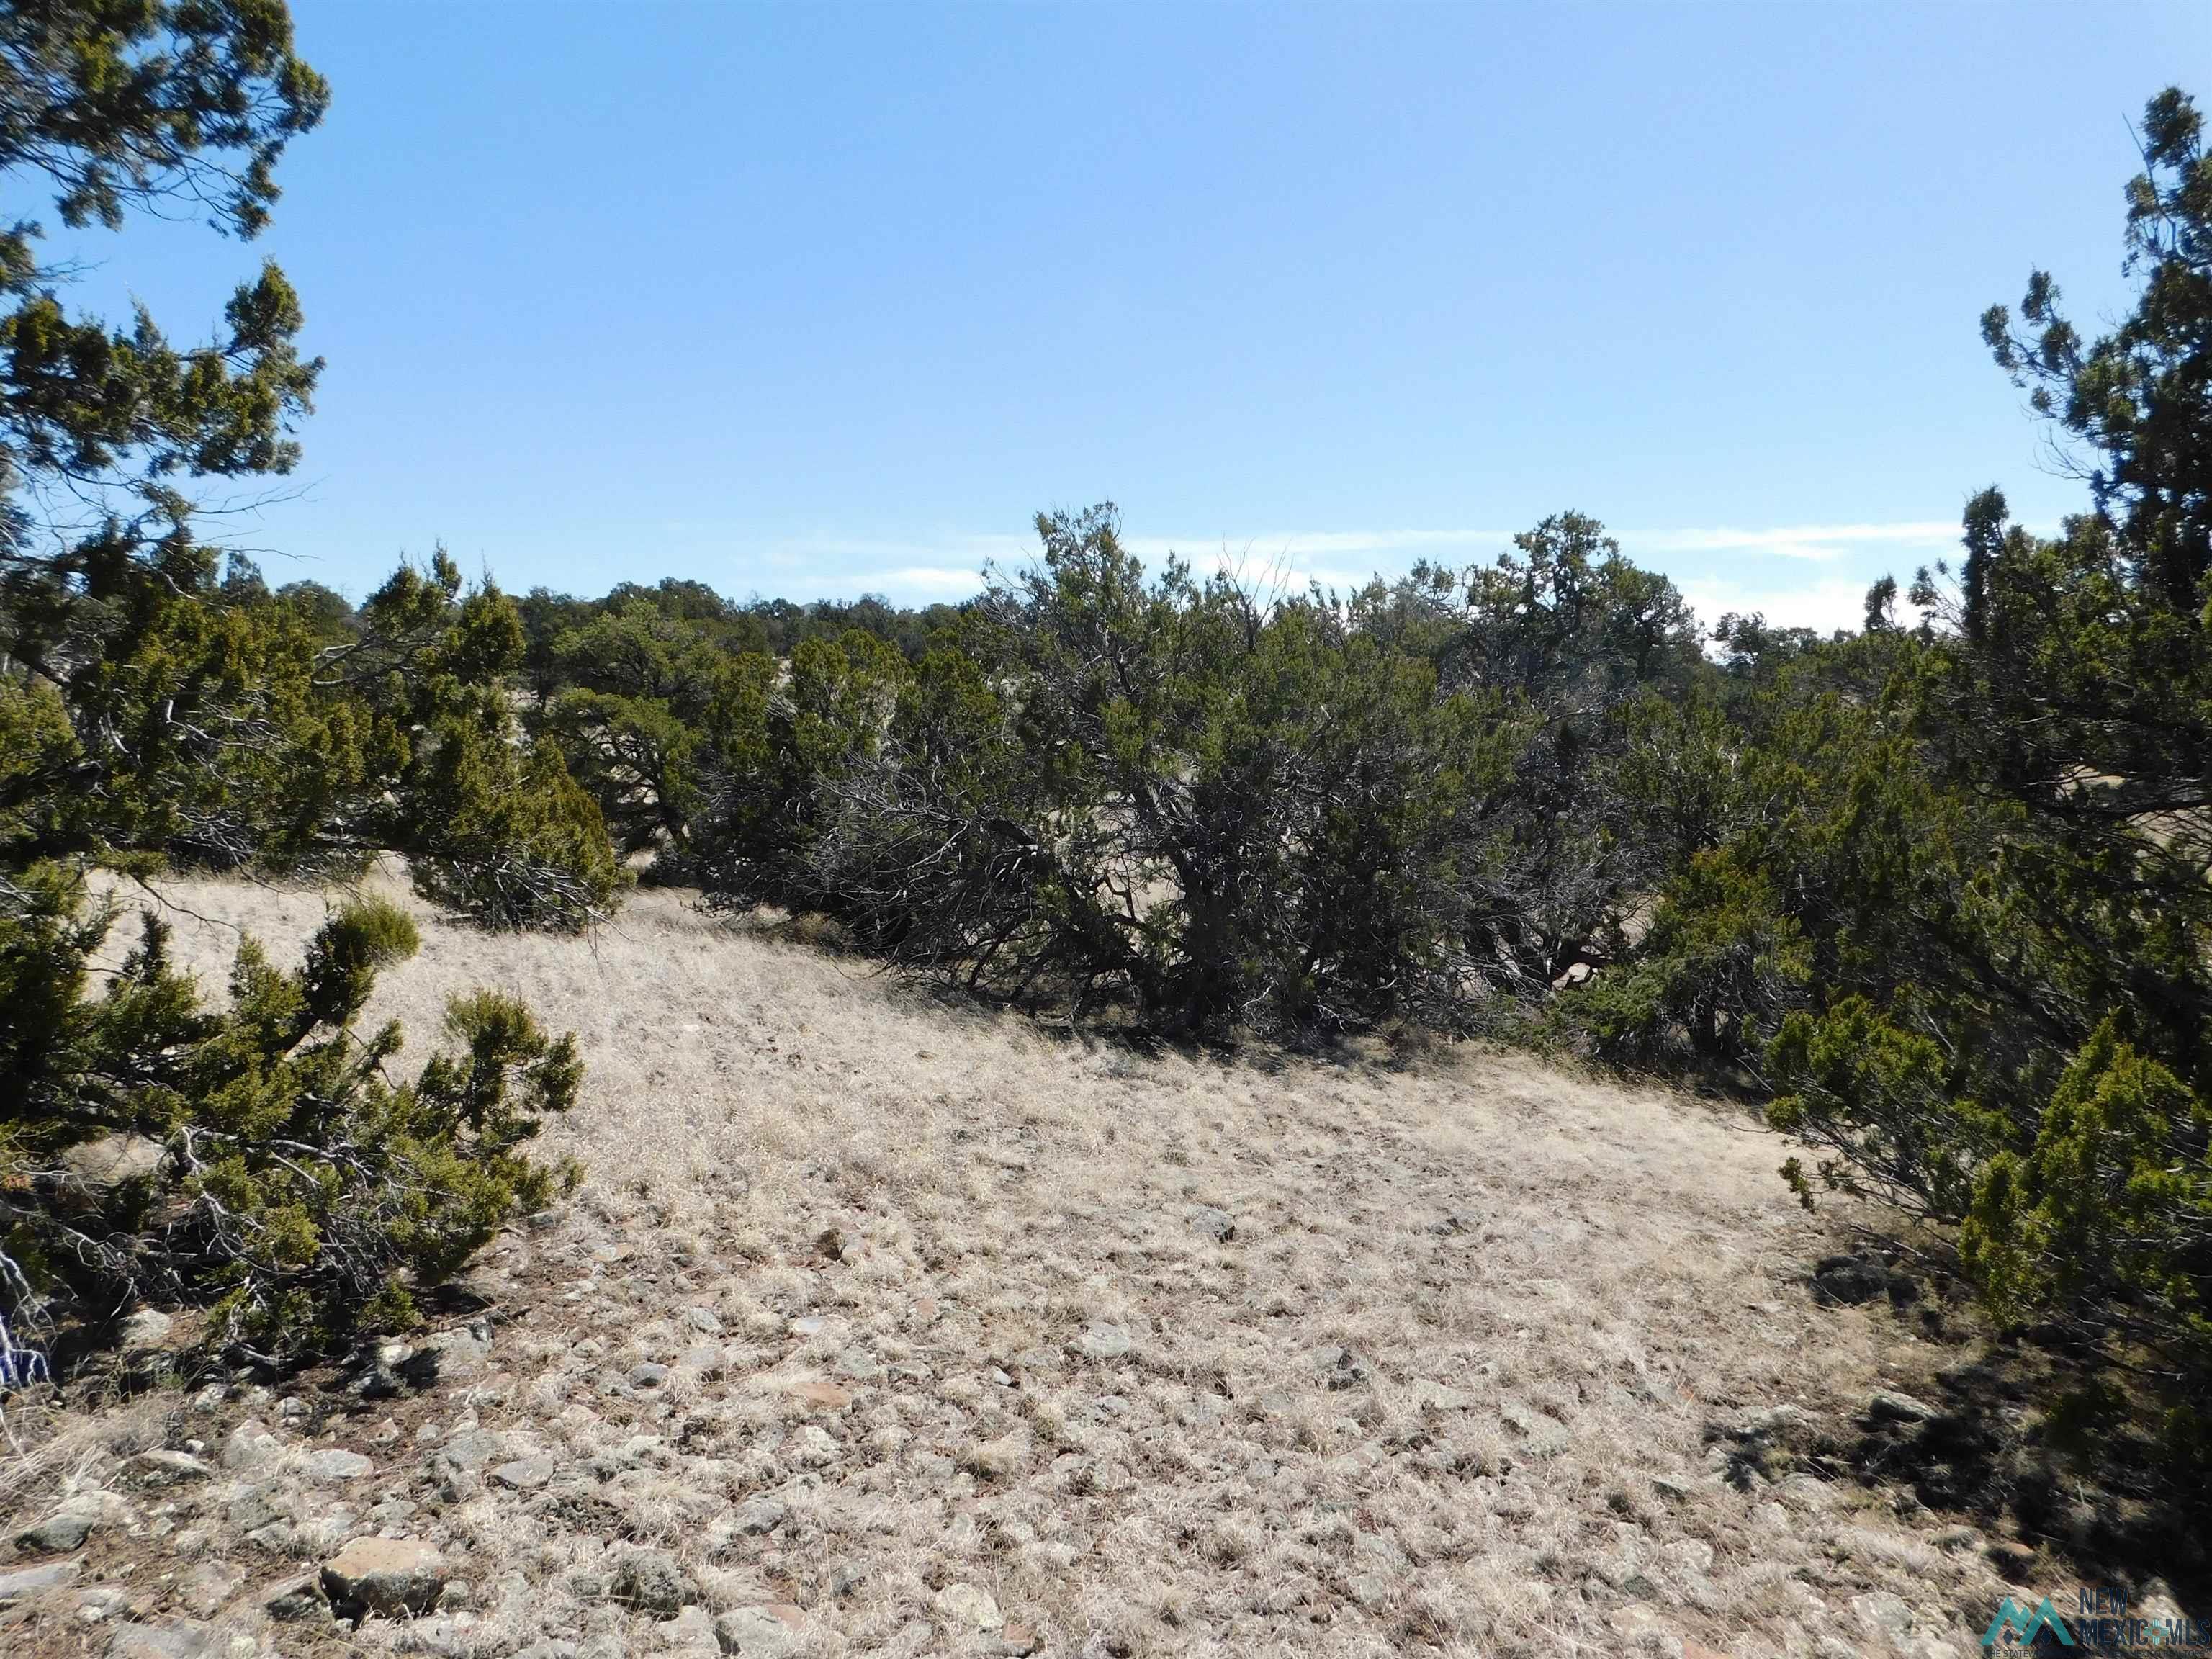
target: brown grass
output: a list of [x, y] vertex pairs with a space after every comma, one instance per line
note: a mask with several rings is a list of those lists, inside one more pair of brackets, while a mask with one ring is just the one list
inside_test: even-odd
[[[549, 1638], [636, 1652], [690, 1636], [601, 1599], [610, 1549], [630, 1540], [674, 1552], [711, 1609], [772, 1600], [799, 1607], [801, 1653], [990, 1651], [1021, 1624], [1051, 1653], [1681, 1654], [1972, 1653], [2002, 1583], [1969, 1533], [1878, 1491], [1793, 1474], [1740, 1491], [1724, 1482], [1706, 1431], [1784, 1403], [1841, 1421], [1877, 1386], [1921, 1387], [1946, 1356], [1887, 1312], [1812, 1306], [1804, 1277], [1829, 1243], [1776, 1178], [1783, 1143], [1729, 1110], [1568, 1075], [1513, 1054], [1443, 1049], [1405, 1065], [1140, 1056], [907, 994], [867, 970], [647, 891], [593, 939], [477, 935], [422, 914], [423, 954], [388, 976], [374, 1013], [398, 1015], [420, 1053], [447, 994], [481, 982], [511, 989], [580, 1037], [591, 1069], [583, 1106], [548, 1139], [591, 1171], [572, 1207], [504, 1241], [477, 1282], [503, 1307], [490, 1375], [419, 1401], [434, 1424], [380, 1455], [381, 1486], [423, 1506], [410, 1522], [462, 1560], [469, 1609], [412, 1629], [371, 1622], [366, 1645], [508, 1655]], [[216, 991], [240, 923], [285, 957], [325, 911], [315, 891], [173, 883], [179, 951]], [[433, 1480], [422, 1447], [471, 1422], [555, 1454], [562, 1473], [540, 1493]], [[743, 1531], [744, 1504], [770, 1493], [789, 1510], [775, 1531]], [[1218, 1242], [1188, 1218], [1201, 1204], [1228, 1212], [1235, 1234]], [[628, 1380], [647, 1360], [674, 1368], [658, 1388]]]

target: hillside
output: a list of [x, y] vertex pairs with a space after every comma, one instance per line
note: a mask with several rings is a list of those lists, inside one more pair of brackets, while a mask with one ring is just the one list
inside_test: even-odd
[[[764, 1652], [1910, 1655], [1972, 1653], [2008, 1581], [2051, 1589], [2052, 1571], [1848, 1467], [1902, 1434], [1974, 1350], [1929, 1337], [1944, 1315], [1815, 1304], [1810, 1273], [1838, 1242], [1776, 1179], [1784, 1143], [1731, 1109], [1553, 1072], [1527, 1058], [1462, 1048], [1329, 1062], [1137, 1054], [908, 993], [869, 969], [647, 891], [593, 939], [480, 934], [416, 910], [425, 948], [377, 994], [422, 1046], [446, 995], [476, 982], [509, 988], [581, 1041], [590, 1070], [583, 1104], [552, 1133], [589, 1170], [576, 1199], [498, 1243], [434, 1324], [443, 1375], [398, 1352], [384, 1397], [334, 1370], [273, 1392], [155, 1390], [90, 1419], [16, 1425], [40, 1444], [0, 1491], [14, 1533], [70, 1492], [94, 1525], [75, 1577], [0, 1613], [10, 1654], [133, 1651], [118, 1622], [206, 1621], [249, 1639], [161, 1651], [412, 1651], [459, 1655]], [[451, 1582], [429, 1619], [271, 1624], [269, 1595], [355, 1536], [380, 1533], [434, 1544]], [[178, 882], [165, 888], [180, 953], [216, 989], [240, 923], [289, 954], [325, 913], [313, 890]]]

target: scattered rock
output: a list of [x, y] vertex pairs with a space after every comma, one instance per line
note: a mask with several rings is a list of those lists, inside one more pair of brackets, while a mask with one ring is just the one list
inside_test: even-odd
[[981, 1631], [999, 1629], [1005, 1620], [992, 1595], [978, 1587], [963, 1583], [953, 1583], [937, 1594], [935, 1600], [937, 1610], [947, 1621], [957, 1626]]
[[634, 1547], [626, 1551], [617, 1563], [607, 1585], [611, 1598], [661, 1618], [672, 1618], [684, 1605], [699, 1598], [688, 1576], [671, 1554], [657, 1549]]
[[1085, 1355], [1100, 1361], [1111, 1361], [1126, 1356], [1131, 1351], [1132, 1342], [1127, 1332], [1119, 1326], [1097, 1321], [1091, 1324], [1079, 1340], [1078, 1346]]
[[308, 1480], [316, 1484], [335, 1484], [357, 1480], [374, 1473], [373, 1461], [362, 1455], [341, 1449], [325, 1449], [313, 1452], [304, 1460], [303, 1473]]
[[1349, 1349], [1334, 1346], [1326, 1346], [1310, 1352], [1306, 1357], [1309, 1364], [1320, 1373], [1325, 1386], [1333, 1391], [1343, 1391], [1362, 1385], [1371, 1378], [1371, 1368], [1364, 1359]]
[[172, 1620], [155, 1625], [125, 1623], [117, 1627], [106, 1650], [107, 1659], [211, 1659], [225, 1650], [210, 1627], [191, 1620]]
[[163, 1143], [137, 1133], [114, 1133], [67, 1148], [58, 1157], [64, 1186], [95, 1201], [102, 1201], [129, 1183], [151, 1180], [160, 1175], [169, 1158]]
[[47, 1563], [0, 1573], [0, 1606], [4, 1606], [26, 1597], [74, 1582], [81, 1571], [81, 1562], [72, 1560]]
[[259, 1419], [248, 1419], [234, 1429], [225, 1443], [221, 1462], [225, 1468], [237, 1470], [253, 1468], [272, 1461], [283, 1452], [282, 1443]]
[[1187, 1213], [1186, 1219], [1193, 1230], [1218, 1243], [1228, 1243], [1236, 1237], [1235, 1221], [1225, 1211], [1209, 1206], [1194, 1206]]
[[747, 1500], [732, 1511], [731, 1521], [741, 1534], [761, 1535], [774, 1532], [788, 1516], [788, 1506], [781, 1500], [771, 1495], [763, 1494]]
[[141, 1309], [122, 1322], [119, 1332], [121, 1345], [125, 1352], [140, 1352], [161, 1348], [167, 1344], [173, 1332], [175, 1321], [170, 1314], [152, 1309]]
[[216, 1472], [212, 1466], [187, 1452], [168, 1449], [154, 1449], [140, 1454], [131, 1461], [130, 1470], [141, 1485], [149, 1487], [169, 1487], [185, 1485], [211, 1478]]
[[1914, 1397], [1899, 1393], [1884, 1390], [1875, 1393], [1869, 1399], [1866, 1414], [1871, 1422], [1929, 1422], [1942, 1414], [1938, 1408]]
[[726, 1655], [767, 1656], [770, 1659], [791, 1650], [799, 1644], [804, 1617], [798, 1607], [787, 1603], [765, 1603], [732, 1609], [714, 1620], [714, 1632], [721, 1652]]
[[333, 1607], [343, 1615], [356, 1619], [369, 1614], [427, 1613], [436, 1603], [448, 1576], [442, 1558], [434, 1547], [422, 1540], [371, 1538], [356, 1539], [321, 1567], [321, 1583]]
[[87, 1491], [67, 1498], [52, 1514], [16, 1535], [15, 1543], [20, 1552], [36, 1553], [62, 1553], [79, 1548], [93, 1531], [113, 1524], [126, 1510], [121, 1498], [104, 1491]]
[[319, 1574], [304, 1574], [289, 1578], [271, 1588], [263, 1597], [263, 1606], [271, 1618], [284, 1622], [328, 1619], [331, 1610]]
[[198, 1563], [185, 1572], [179, 1585], [179, 1594], [186, 1610], [202, 1618], [210, 1617], [233, 1598], [245, 1581], [245, 1572], [236, 1565], [224, 1559]]
[[541, 1455], [517, 1460], [501, 1465], [492, 1471], [492, 1479], [496, 1483], [514, 1491], [534, 1491], [545, 1486], [550, 1480], [556, 1467], [552, 1457]]

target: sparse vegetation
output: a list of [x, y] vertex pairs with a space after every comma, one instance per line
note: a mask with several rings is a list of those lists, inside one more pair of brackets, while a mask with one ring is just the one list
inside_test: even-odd
[[[1909, 1464], [1927, 1501], [2032, 1515], [2109, 1561], [2180, 1521], [2201, 1526], [2212, 1465], [2212, 167], [2194, 104], [2177, 89], [2151, 100], [2127, 201], [2133, 308], [2094, 340], [2069, 323], [2051, 276], [1983, 320], [1996, 362], [2075, 450], [2086, 509], [2039, 536], [1994, 489], [1968, 506], [1956, 570], [1868, 593], [1863, 628], [1823, 637], [1727, 616], [1711, 632], [1595, 520], [1565, 513], [1491, 563], [1275, 592], [1125, 548], [1110, 505], [1040, 515], [1033, 562], [960, 605], [735, 604], [695, 581], [624, 584], [599, 600], [533, 591], [519, 603], [439, 551], [357, 605], [313, 583], [271, 589], [203, 536], [194, 482], [286, 473], [322, 364], [301, 356], [300, 297], [272, 262], [235, 290], [216, 338], [174, 346], [143, 312], [128, 329], [73, 313], [33, 222], [0, 234], [0, 1395], [50, 1378], [122, 1316], [173, 1312], [203, 1353], [272, 1376], [350, 1352], [359, 1396], [396, 1395], [398, 1376], [362, 1337], [403, 1332], [508, 1222], [574, 1184], [533, 1143], [583, 1098], [582, 1048], [508, 991], [448, 988], [447, 1050], [398, 1077], [398, 1023], [365, 1024], [381, 972], [416, 953], [423, 924], [493, 958], [608, 921], [633, 877], [697, 890], [706, 917], [652, 895], [649, 926], [690, 950], [774, 950], [726, 918], [776, 906], [908, 975], [957, 989], [964, 1012], [878, 1003], [885, 1027], [932, 1042], [1046, 1041], [1015, 1017], [1047, 1014], [1070, 1036], [1038, 1066], [1081, 1071], [999, 1103], [987, 1173], [951, 1146], [973, 1133], [974, 1100], [893, 1096], [861, 1054], [804, 1122], [747, 1097], [748, 1130], [663, 1100], [566, 1141], [613, 1161], [692, 1290], [691, 1258], [717, 1255], [736, 1279], [702, 1289], [693, 1333], [741, 1339], [670, 1363], [659, 1340], [618, 1342], [627, 1381], [600, 1389], [636, 1427], [641, 1395], [700, 1444], [726, 1496], [774, 1471], [1046, 1495], [1083, 1515], [1114, 1570], [1077, 1594], [1045, 1589], [1063, 1525], [1030, 1508], [965, 1553], [1010, 1563], [1003, 1587], [1127, 1652], [1130, 1606], [1181, 1629], [1202, 1616], [1188, 1595], [1243, 1578], [1251, 1635], [1290, 1577], [1340, 1586], [1393, 1640], [1535, 1650], [1553, 1627], [1548, 1586], [1666, 1578], [1711, 1626], [1740, 1594], [1760, 1635], [1806, 1610], [1715, 1552], [1725, 1528], [1661, 1565], [1630, 1540], [1510, 1550], [1529, 1607], [1403, 1580], [1415, 1560], [1465, 1563], [1476, 1532], [1530, 1520], [1540, 1499], [1636, 1532], [1659, 1503], [1608, 1462], [1565, 1456], [1564, 1425], [1603, 1436], [1591, 1389], [1621, 1396], [1670, 1452], [1638, 1471], [1685, 1498], [1686, 1413], [1652, 1391], [1811, 1386], [1803, 1370], [1713, 1361], [1704, 1338], [1665, 1351], [1628, 1315], [1633, 1273], [1659, 1276], [1638, 1317], [1689, 1317], [1707, 1292], [1764, 1297], [1782, 1270], [1685, 1263], [1729, 1230], [1781, 1224], [1732, 1190], [1717, 1217], [1689, 1179], [1691, 1152], [1661, 1163], [1663, 1215], [1613, 1193], [1617, 1258], [1588, 1249], [1584, 1200], [1555, 1170], [1517, 1220], [1575, 1258], [1540, 1342], [1591, 1357], [1538, 1364], [1407, 1236], [1471, 1231], [1440, 1186], [1451, 1158], [1588, 1159], [1610, 1192], [1633, 1185], [1637, 1154], [1575, 1151], [1560, 1125], [1575, 1108], [1538, 1089], [1528, 1134], [1440, 1106], [1433, 1075], [1391, 1116], [1376, 1046], [1436, 1036], [1571, 1045], [1584, 1056], [1757, 1100], [1790, 1150], [1780, 1175], [1806, 1209], [1832, 1203], [1923, 1251], [1922, 1278], [1863, 1252], [1812, 1277], [1828, 1303], [1887, 1298], [1966, 1341], [1969, 1292], [2011, 1368], [1954, 1368], [1947, 1406], [1878, 1392], [1854, 1441], [1784, 1431], [1796, 1419], [1731, 1409], [1705, 1426], [1713, 1484]], [[275, 166], [327, 100], [278, 0], [0, 9], [0, 173], [39, 181], [66, 223], [188, 201], [241, 238], [266, 223]], [[733, 1629], [705, 1632], [732, 1651], [790, 1632], [714, 1575], [790, 1517], [782, 1498], [679, 1562], [695, 1491], [611, 1501], [642, 1546], [583, 1575], [593, 1599], [674, 1620], [714, 1600]], [[1181, 1267], [1236, 1309], [1183, 1334], [1119, 1285], [1115, 1206], [1182, 1205], [1221, 1249], [1256, 1231], [1278, 1289], [1176, 1232]], [[218, 911], [252, 878], [301, 883], [280, 903], [297, 968], [278, 969], [248, 933], [210, 1004], [156, 911], [187, 888]], [[834, 1262], [857, 1346], [769, 1382], [806, 1406], [702, 1404], [703, 1382], [773, 1364]], [[1248, 1468], [1209, 1519], [1119, 1495], [1201, 1468], [1194, 1447], [1227, 1424]], [[1983, 1595], [1985, 1577], [1892, 1534], [1851, 1539], [1827, 1498], [1798, 1497], [1831, 1554], [1867, 1552]], [[976, 1564], [901, 1583], [901, 1609], [1010, 1634]], [[1310, 1071], [1285, 1092], [1345, 1121], [1317, 1127], [1255, 1103], [1243, 1049], [1328, 1058], [1356, 1081]], [[1679, 1115], [1645, 1132], [1725, 1166], [1729, 1180], [1783, 1142]], [[752, 1224], [688, 1188], [744, 1175], [750, 1133], [791, 1213]], [[1061, 1386], [1070, 1364], [1145, 1372], [1144, 1443], [1115, 1425], [1129, 1401]], [[1854, 1580], [1904, 1651], [1944, 1616]], [[1421, 1517], [1390, 1540], [1339, 1496], [1381, 1483]], [[886, 1386], [859, 1440], [798, 1425], [855, 1405], [846, 1383]], [[1301, 1206], [1370, 1203], [1397, 1254]], [[1233, 1502], [1294, 1468], [1296, 1525]], [[438, 1599], [432, 1553], [390, 1594], [420, 1613]], [[786, 1026], [751, 1064], [822, 1065]], [[1480, 1522], [1462, 1523], [1441, 1483], [1486, 1481]], [[1235, 1080], [1231, 1121], [1196, 1105], [1203, 1073]], [[949, 1352], [927, 1278], [968, 1303]], [[1130, 1564], [1185, 1550], [1194, 1566], [1163, 1589]], [[134, 948], [110, 951], [127, 894], [150, 906]], [[927, 1156], [957, 1184], [939, 1193], [896, 1158]], [[577, 1384], [579, 1369], [538, 1354], [544, 1391]], [[725, 1158], [695, 1168], [670, 1148], [702, 1136]], [[1466, 1431], [1480, 1378], [1499, 1431]], [[1289, 1320], [1296, 1364], [1251, 1331]], [[663, 1097], [696, 1055], [639, 1079]], [[598, 1444], [592, 1411], [566, 1423], [579, 1450]], [[1504, 1256], [1518, 1248], [1495, 1224], [1478, 1230]]]

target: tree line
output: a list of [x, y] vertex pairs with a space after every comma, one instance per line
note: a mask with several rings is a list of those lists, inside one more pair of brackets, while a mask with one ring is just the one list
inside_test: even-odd
[[[88, 873], [193, 867], [343, 875], [397, 853], [427, 899], [489, 927], [588, 927], [635, 878], [834, 918], [858, 949], [976, 996], [1159, 1041], [1324, 1046], [1378, 1028], [1573, 1042], [1616, 1065], [1729, 1079], [1803, 1146], [1782, 1172], [1798, 1194], [1870, 1193], [1951, 1231], [1963, 1269], [1999, 1321], [2066, 1347], [2087, 1378], [2072, 1419], [2196, 1469], [2212, 1459], [2212, 173], [2192, 101], [2172, 90], [2148, 103], [2124, 229], [2133, 309], [2094, 338], [2075, 329], [2048, 275], [1982, 320], [1990, 350], [2081, 467], [2084, 508], [2047, 537], [2015, 524], [1995, 489], [1972, 498], [1956, 561], [1870, 590], [1862, 627], [1824, 635], [1733, 616], [1704, 629], [1674, 588], [1577, 513], [1546, 519], [1493, 561], [1334, 591], [1280, 592], [1128, 552], [1110, 506], [1041, 516], [1036, 556], [957, 607], [728, 601], [695, 581], [623, 586], [597, 600], [467, 585], [441, 554], [355, 605], [312, 583], [276, 587], [199, 538], [190, 481], [283, 472], [320, 365], [299, 356], [300, 304], [273, 264], [238, 289], [222, 337], [194, 349], [70, 313], [27, 222], [0, 241], [0, 446], [9, 504], [0, 551], [0, 1367], [33, 1364], [27, 1332], [141, 1297], [210, 1304], [222, 1341], [273, 1364], [405, 1319], [410, 1298], [564, 1177], [526, 1155], [537, 1125], [577, 1097], [575, 1051], [501, 996], [457, 1001], [440, 1052], [403, 1080], [398, 1031], [357, 1029], [375, 972], [414, 947], [405, 916], [373, 902], [342, 906], [292, 969], [242, 945], [226, 1007], [204, 1007], [150, 920], [118, 972], [94, 970], [117, 908], [91, 897]], [[78, 224], [185, 198], [246, 235], [274, 204], [273, 162], [327, 98], [272, 0], [256, 4], [13, 7], [0, 23], [0, 161]], [[70, 1148], [118, 1135], [159, 1145], [161, 1162], [126, 1191], [88, 1194], [65, 1177]]]

